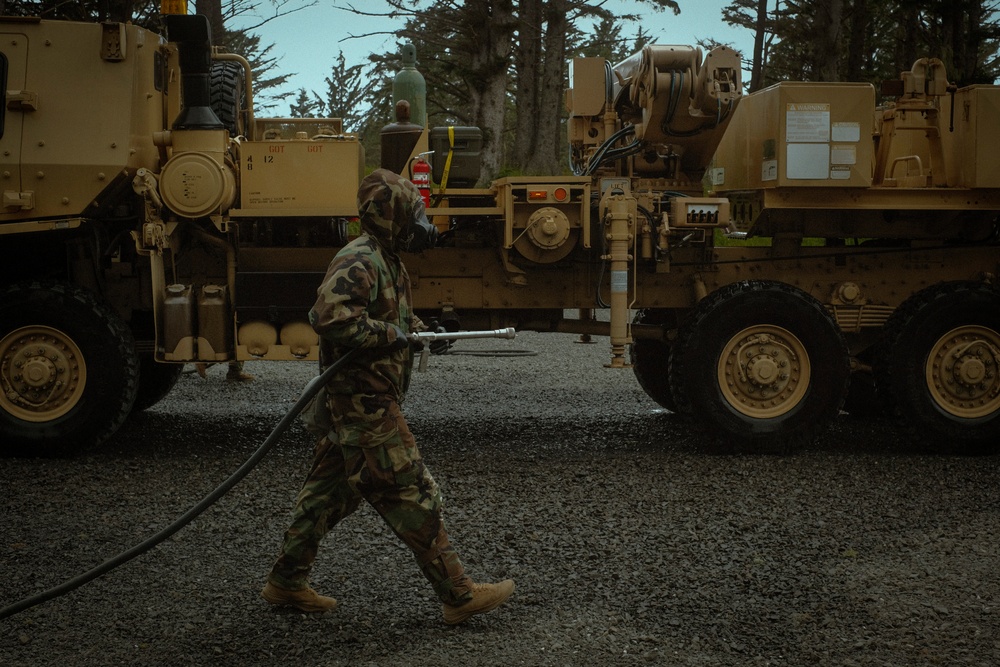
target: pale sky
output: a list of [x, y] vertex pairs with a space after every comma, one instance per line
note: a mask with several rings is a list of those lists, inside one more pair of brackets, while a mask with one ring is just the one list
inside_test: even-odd
[[[348, 66], [367, 63], [368, 53], [396, 51], [395, 35], [378, 35], [362, 39], [346, 39], [351, 35], [379, 32], [390, 32], [403, 24], [386, 18], [358, 16], [342, 7], [352, 6], [362, 11], [377, 13], [389, 9], [383, 0], [319, 0], [317, 5], [271, 21], [257, 30], [263, 45], [274, 44], [272, 54], [277, 56], [279, 73], [294, 73], [289, 82], [289, 91], [296, 91], [301, 88], [322, 93], [325, 87], [324, 82], [335, 62], [338, 52], [343, 51]], [[721, 21], [721, 10], [731, 0], [678, 0], [682, 13], [676, 17], [669, 11], [658, 12], [645, 8], [643, 24], [653, 41], [660, 44], [696, 44], [699, 39], [713, 39], [733, 46], [747, 57], [752, 47], [752, 33], [747, 30], [733, 28]], [[639, 13], [642, 3], [625, 0], [607, 0], [606, 7], [623, 7], [627, 12]], [[624, 35], [633, 36], [637, 26], [626, 26]], [[261, 7], [268, 8], [270, 3], [262, 2]], [[417, 43], [418, 62], [421, 54]]]

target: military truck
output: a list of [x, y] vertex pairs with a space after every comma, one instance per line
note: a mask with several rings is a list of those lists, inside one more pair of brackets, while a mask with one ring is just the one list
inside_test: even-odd
[[[610, 337], [609, 367], [633, 370], [644, 390], [661, 405], [690, 419], [728, 447], [758, 451], [788, 451], [820, 435], [842, 409], [900, 416], [931, 443], [954, 452], [989, 452], [1000, 436], [1000, 301], [994, 278], [1000, 262], [996, 220], [1000, 202], [995, 144], [1000, 90], [992, 85], [953, 89], [938, 60], [920, 60], [896, 84], [893, 102], [879, 107], [871, 85], [786, 83], [744, 96], [738, 55], [731, 50], [651, 45], [618, 65], [586, 57], [572, 61], [567, 98], [571, 175], [509, 177], [478, 185], [477, 128], [432, 128], [400, 118], [383, 136], [382, 164], [415, 179], [427, 154], [434, 174], [427, 213], [442, 232], [438, 247], [406, 257], [418, 312], [448, 328], [551, 331]], [[364, 161], [362, 145], [334, 119], [255, 119], [248, 62], [212, 49], [204, 16], [167, 15], [165, 38], [132, 25], [0, 19], [3, 90], [1, 150], [4, 207], [0, 213], [0, 439], [3, 451], [36, 454], [70, 450], [109, 438], [132, 411], [148, 408], [170, 391], [185, 363], [257, 359], [316, 360], [319, 346], [305, 317], [330, 256], [346, 241]]]
[[[36, 453], [70, 449], [110, 437], [131, 412], [152, 406], [172, 388], [187, 361], [214, 362], [265, 355], [269, 358], [315, 357], [315, 336], [303, 320], [300, 298], [287, 303], [284, 295], [314, 290], [315, 272], [330, 260], [330, 248], [344, 243], [344, 219], [356, 214], [355, 193], [363, 171], [363, 151], [357, 138], [344, 133], [339, 120], [256, 119], [252, 112], [248, 62], [236, 56], [211, 52], [207, 20], [202, 16], [165, 16], [171, 41], [131, 24], [89, 24], [21, 18], [0, 18], [0, 69], [5, 100], [0, 108], [3, 202], [0, 219], [0, 437], [3, 450]], [[236, 344], [237, 324], [254, 329], [254, 321], [279, 323], [270, 348]], [[305, 265], [285, 249], [303, 250], [310, 256]]]

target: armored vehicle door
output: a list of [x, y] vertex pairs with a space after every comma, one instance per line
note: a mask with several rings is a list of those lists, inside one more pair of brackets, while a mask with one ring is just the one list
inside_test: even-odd
[[4, 92], [0, 110], [0, 186], [2, 190], [2, 208], [0, 214], [32, 208], [31, 193], [22, 192], [20, 167], [23, 120], [24, 113], [30, 113], [35, 109], [37, 94], [25, 89], [28, 49], [28, 39], [25, 34], [14, 31], [4, 31], [0, 36], [0, 91]]

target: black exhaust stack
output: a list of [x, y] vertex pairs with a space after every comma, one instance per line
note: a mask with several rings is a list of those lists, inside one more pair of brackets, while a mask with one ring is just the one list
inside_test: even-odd
[[211, 97], [210, 77], [211, 61], [211, 31], [208, 19], [205, 15], [166, 15], [167, 37], [169, 41], [177, 44], [181, 74], [182, 98], [182, 109], [172, 126], [173, 130], [217, 130], [226, 128], [210, 107]]

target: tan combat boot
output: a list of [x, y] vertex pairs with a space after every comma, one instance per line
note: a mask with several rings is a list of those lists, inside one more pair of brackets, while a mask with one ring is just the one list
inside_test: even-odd
[[336, 606], [336, 599], [320, 595], [309, 587], [299, 590], [290, 590], [282, 588], [268, 582], [261, 592], [261, 597], [273, 605], [280, 606], [290, 606], [307, 613], [320, 612], [331, 610]]
[[506, 601], [513, 593], [515, 586], [514, 581], [509, 579], [495, 584], [471, 584], [471, 591], [474, 598], [459, 606], [454, 606], [443, 604], [444, 623], [451, 625], [462, 623], [475, 615], [488, 612], [496, 608]]
[[243, 370], [243, 362], [229, 362], [226, 380], [229, 381], [242, 382], [253, 381], [255, 377]]

